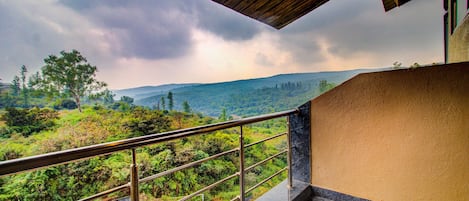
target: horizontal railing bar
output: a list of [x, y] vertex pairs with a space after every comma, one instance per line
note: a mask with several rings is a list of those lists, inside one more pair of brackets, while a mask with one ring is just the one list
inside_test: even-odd
[[157, 178], [168, 175], [175, 172], [194, 166], [209, 160], [214, 159], [221, 156], [229, 154], [235, 152], [239, 151], [239, 148], [236, 148], [231, 150], [216, 154], [200, 160], [196, 161], [180, 166], [165, 171], [154, 175], [143, 178], [139, 180], [140, 183], [150, 181]]
[[231, 201], [239, 201], [240, 197], [239, 199], [239, 196], [236, 196], [236, 197], [230, 200]]
[[74, 161], [113, 153], [119, 151], [157, 143], [210, 132], [234, 127], [247, 124], [278, 118], [298, 113], [299, 109], [294, 109], [281, 112], [251, 117], [246, 118], [196, 127], [161, 133], [148, 135], [127, 139], [83, 147], [60, 151], [22, 158], [5, 161], [0, 161], [0, 176], [16, 173], [29, 170], [62, 164]]
[[249, 171], [254, 168], [260, 165], [265, 163], [270, 160], [276, 157], [277, 157], [282, 154], [287, 153], [288, 150], [283, 150], [285, 151], [280, 152], [265, 159], [257, 163], [252, 165], [244, 170], [245, 172]]
[[99, 193], [85, 198], [78, 200], [81, 201], [87, 201], [91, 200], [107, 195], [130, 187], [129, 183], [123, 185], [104, 191]]
[[277, 138], [287, 134], [286, 132], [284, 133], [278, 134], [262, 140], [246, 145], [245, 144], [245, 148], [247, 148], [263, 142]]
[[273, 178], [274, 177], [280, 174], [289, 168], [286, 167], [277, 172], [273, 174], [267, 178], [263, 180], [259, 183], [250, 188], [246, 191], [246, 194], [250, 192], [256, 188], [262, 185]]
[[179, 200], [180, 201], [184, 201], [189, 199], [207, 190], [209, 190], [220, 184], [225, 182], [231, 179], [240, 175], [238, 171], [237, 173], [236, 173], [225, 178], [214, 183], [199, 190]]

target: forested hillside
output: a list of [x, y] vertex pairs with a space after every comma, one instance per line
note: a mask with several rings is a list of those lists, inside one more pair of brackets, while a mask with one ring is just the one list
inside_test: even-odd
[[[332, 72], [308, 73], [276, 75], [272, 77], [228, 82], [181, 87], [170, 90], [174, 95], [174, 105], [176, 109], [181, 109], [183, 101], [188, 101], [193, 110], [210, 116], [217, 117], [224, 111], [230, 116], [249, 116], [284, 110], [294, 108], [317, 96], [321, 93], [320, 88], [321, 81], [337, 85], [354, 76], [360, 73], [384, 70], [386, 69], [360, 69], [356, 70]], [[136, 98], [136, 104], [151, 107], [156, 107], [161, 104], [161, 98], [166, 96], [167, 92], [158, 95], [141, 99]]]
[[157, 95], [165, 94], [169, 91], [178, 88], [192, 86], [197, 85], [199, 85], [194, 83], [190, 83], [188, 84], [171, 84], [156, 86], [146, 86], [127, 89], [118, 90], [114, 90], [113, 92], [116, 96], [115, 98], [119, 99], [119, 98], [123, 96], [127, 96], [131, 97], [135, 99], [141, 99]]
[[[47, 129], [39, 130], [26, 135], [23, 130], [14, 130], [13, 125], [6, 125], [0, 126], [4, 133], [0, 139], [0, 160], [9, 160], [34, 155], [134, 137], [155, 133], [213, 123], [219, 120], [194, 114], [172, 111], [158, 111], [134, 106], [126, 110], [114, 110], [99, 106], [85, 106], [82, 112], [65, 110], [59, 111], [49, 119], [54, 122]], [[0, 178], [0, 200], [76, 200], [129, 182], [129, 173], [130, 155], [128, 151], [123, 151], [114, 154], [85, 160], [78, 162]], [[148, 176], [237, 147], [239, 133], [239, 129], [228, 129], [204, 135], [144, 147], [137, 149], [140, 177]], [[154, 200], [158, 197], [162, 200], [171, 200], [188, 194], [236, 172], [239, 164], [235, 153], [202, 164], [198, 166], [141, 184], [141, 196], [146, 200]], [[275, 120], [266, 123], [246, 126], [244, 132], [246, 137], [244, 142], [249, 143], [285, 131], [285, 121]], [[246, 150], [247, 165], [251, 165], [285, 148], [285, 142], [281, 140], [258, 145]], [[247, 183], [252, 185], [285, 166], [286, 162], [284, 158], [269, 162], [247, 174]], [[237, 179], [233, 179], [213, 190], [205, 193], [206, 200], [228, 200], [234, 197], [239, 191]], [[253, 192], [252, 196], [256, 197], [285, 178], [285, 173]], [[124, 197], [129, 192], [125, 191], [110, 195], [112, 197]], [[6, 115], [5, 122], [10, 121]], [[264, 128], [268, 125], [269, 129]]]
[[[96, 66], [92, 66], [77, 50], [69, 52], [62, 51], [60, 56], [52, 55], [45, 59], [45, 65], [40, 72], [29, 72], [26, 66], [20, 67], [20, 74], [14, 77], [12, 83], [0, 86], [0, 161], [4, 161], [102, 143], [208, 124], [227, 120], [226, 115], [220, 118], [212, 118], [192, 110], [188, 101], [180, 103], [173, 101], [177, 96], [169, 92], [159, 100], [167, 103], [153, 108], [134, 105], [134, 98], [125, 95], [115, 100], [115, 94], [105, 88], [107, 84], [95, 79]], [[127, 150], [116, 153], [33, 171], [0, 177], [0, 200], [76, 200], [128, 183], [130, 179], [130, 164], [131, 156]], [[183, 139], [137, 148], [137, 154], [139, 177], [144, 178], [239, 146], [239, 128], [222, 130]], [[140, 196], [142, 200], [176, 200], [200, 189], [238, 171], [239, 159], [235, 154], [230, 154], [175, 173], [140, 184]], [[258, 124], [244, 126], [243, 130], [245, 143], [250, 143], [286, 131], [286, 119], [278, 119]], [[285, 138], [271, 141], [253, 146], [245, 151], [246, 166], [252, 165], [286, 148]], [[251, 186], [286, 166], [285, 154], [278, 159], [274, 159], [246, 173], [246, 183]], [[230, 200], [239, 193], [239, 183], [236, 177], [211, 190], [204, 192], [205, 200]], [[284, 179], [287, 175], [283, 173], [250, 193], [250, 197], [255, 198]], [[105, 200], [126, 197], [129, 192], [125, 190], [104, 197]], [[171, 85], [167, 90], [182, 85]]]
[[[107, 89], [107, 84], [96, 79], [97, 67], [92, 65], [77, 50], [69, 52], [62, 51], [59, 56], [51, 55], [44, 59], [45, 64], [40, 72], [28, 72], [27, 66], [21, 66], [19, 75], [15, 76], [9, 85], [0, 84], [0, 161], [8, 160], [124, 139], [224, 121], [242, 116], [250, 116], [274, 112], [293, 108], [330, 89], [356, 74], [374, 70], [356, 70], [350, 71], [277, 75], [272, 77], [210, 84], [175, 84], [152, 87], [141, 87], [117, 91], [118, 95]], [[0, 177], [0, 200], [76, 200], [128, 183], [130, 178], [129, 164], [132, 157], [127, 150], [112, 154], [14, 175]], [[139, 177], [143, 178], [152, 175], [238, 147], [240, 130], [233, 128], [138, 148], [137, 153]], [[234, 153], [208, 161], [194, 167], [140, 184], [140, 197], [144, 200], [176, 200], [200, 189], [238, 171], [239, 159]], [[286, 131], [286, 119], [276, 119], [243, 127], [244, 141], [248, 144]], [[252, 146], [245, 150], [246, 167], [286, 149], [286, 139], [276, 138], [275, 140]], [[286, 166], [286, 157], [284, 153], [282, 157], [274, 159], [247, 172], [246, 179], [247, 186], [252, 186]], [[207, 200], [230, 200], [239, 193], [239, 181], [234, 178], [219, 186], [203, 194]], [[251, 192], [248, 196], [254, 199], [287, 177], [284, 173]], [[123, 191], [114, 193], [104, 198], [106, 200], [127, 196], [129, 192]]]

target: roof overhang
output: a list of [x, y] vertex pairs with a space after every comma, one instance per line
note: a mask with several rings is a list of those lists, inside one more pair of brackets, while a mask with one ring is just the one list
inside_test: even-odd
[[[280, 29], [329, 1], [330, 0], [211, 0], [225, 6], [237, 12], [254, 19], [278, 29]], [[396, 7], [398, 7], [410, 1], [411, 0], [382, 0], [384, 8], [386, 12]]]
[[394, 9], [392, 8], [398, 7], [410, 1], [411, 0], [382, 0], [385, 11], [385, 12], [389, 12], [387, 11]]
[[235, 11], [259, 21], [271, 26], [277, 29], [280, 29], [325, 3], [329, 0], [259, 0], [211, 0], [223, 5]]

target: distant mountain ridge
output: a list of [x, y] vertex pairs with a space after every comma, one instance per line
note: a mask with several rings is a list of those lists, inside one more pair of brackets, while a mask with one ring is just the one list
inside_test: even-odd
[[168, 85], [140, 87], [116, 91], [115, 94], [129, 96], [134, 98], [136, 104], [145, 106], [154, 107], [159, 104], [161, 97], [165, 97], [170, 90], [173, 94], [174, 98], [174, 109], [178, 110], [182, 110], [182, 103], [187, 100], [193, 110], [199, 112], [212, 116], [217, 117], [224, 108], [229, 115], [248, 116], [294, 108], [311, 99], [319, 95], [318, 85], [321, 80], [325, 80], [330, 83], [339, 84], [360, 73], [373, 72], [387, 70], [392, 68], [380, 68], [378, 69], [361, 69], [342, 71], [337, 71], [309, 73], [280, 74], [269, 77], [204, 84], [172, 84]]
[[123, 96], [127, 96], [131, 97], [135, 99], [140, 99], [153, 96], [156, 95], [178, 88], [190, 86], [199, 85], [198, 83], [186, 83], [184, 84], [169, 84], [154, 86], [144, 86], [140, 87], [132, 88], [117, 90], [113, 90], [113, 93], [116, 94], [116, 99], [118, 99]]

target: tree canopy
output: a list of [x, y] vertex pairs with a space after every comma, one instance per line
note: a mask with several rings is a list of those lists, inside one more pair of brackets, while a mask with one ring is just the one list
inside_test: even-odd
[[107, 85], [106, 83], [96, 80], [97, 67], [88, 63], [86, 58], [80, 54], [77, 50], [73, 50], [70, 52], [61, 51], [59, 56], [51, 55], [43, 61], [47, 64], [42, 68], [43, 80], [43, 84], [49, 93], [57, 93], [65, 97], [72, 97], [76, 103], [80, 112], [82, 111], [80, 102], [81, 98], [92, 93], [100, 90]]

